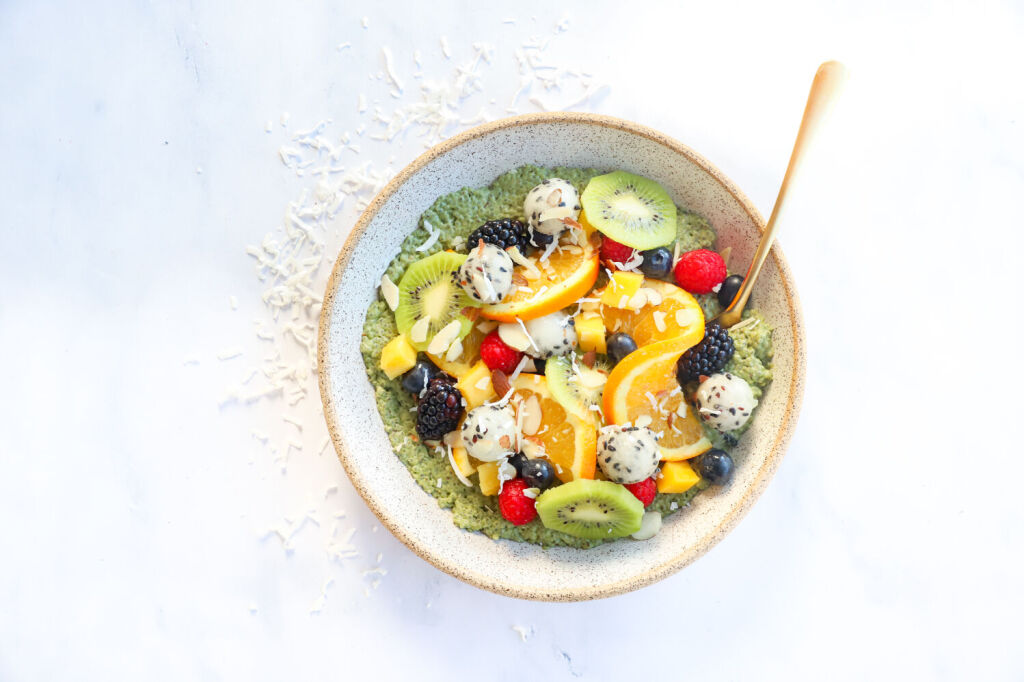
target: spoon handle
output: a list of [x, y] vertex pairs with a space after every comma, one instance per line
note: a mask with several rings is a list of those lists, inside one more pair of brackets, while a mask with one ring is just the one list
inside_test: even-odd
[[801, 123], [786, 171], [771, 214], [743, 283], [730, 304], [716, 319], [724, 327], [730, 327], [739, 322], [753, 287], [776, 236], [780, 222], [779, 217], [784, 206], [790, 183], [798, 171], [810, 143], [823, 125], [845, 82], [847, 73], [846, 69], [839, 61], [829, 61], [820, 65], [813, 81]]

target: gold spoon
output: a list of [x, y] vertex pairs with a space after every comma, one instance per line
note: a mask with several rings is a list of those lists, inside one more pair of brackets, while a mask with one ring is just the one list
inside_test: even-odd
[[811, 87], [802, 120], [785, 174], [772, 212], [744, 280], [729, 306], [714, 319], [725, 328], [731, 327], [740, 321], [752, 289], [775, 238], [780, 224], [779, 217], [783, 207], [790, 182], [795, 175], [812, 139], [821, 128], [838, 96], [846, 79], [847, 70], [839, 61], [828, 61], [819, 66]]

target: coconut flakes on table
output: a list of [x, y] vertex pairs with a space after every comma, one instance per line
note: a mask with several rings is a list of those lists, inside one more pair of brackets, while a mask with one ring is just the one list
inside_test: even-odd
[[533, 627], [517, 625], [514, 625], [510, 628], [518, 634], [522, 642], [526, 642], [528, 638], [532, 635], [534, 631]]
[[244, 354], [242, 347], [235, 347], [228, 349], [224, 349], [217, 354], [217, 359], [221, 361], [226, 361], [240, 356]]
[[400, 94], [404, 91], [404, 87], [394, 71], [393, 58], [390, 48], [384, 45], [381, 49], [385, 70], [385, 74], [388, 80], [398, 93]]

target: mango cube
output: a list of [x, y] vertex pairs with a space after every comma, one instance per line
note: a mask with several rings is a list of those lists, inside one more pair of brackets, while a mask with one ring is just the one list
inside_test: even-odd
[[585, 233], [588, 237], [594, 233], [596, 229], [587, 219], [585, 211], [581, 211], [579, 215], [577, 220], [583, 229]]
[[380, 367], [391, 380], [412, 369], [416, 362], [417, 353], [403, 333], [391, 340], [382, 350], [380, 360]]
[[644, 276], [639, 273], [620, 271], [612, 272], [612, 277], [601, 296], [601, 304], [622, 309], [629, 309], [630, 301], [640, 288], [644, 281]]
[[458, 381], [456, 385], [462, 394], [467, 404], [467, 410], [473, 409], [496, 396], [491, 379], [491, 371], [481, 359], [467, 371]]
[[466, 449], [462, 447], [457, 446], [452, 448], [452, 455], [456, 466], [461, 474], [467, 478], [475, 472], [476, 468], [471, 462]]
[[493, 462], [485, 462], [479, 466], [477, 470], [481, 491], [485, 495], [490, 496], [497, 495], [500, 489], [500, 482], [498, 476], [498, 464]]
[[684, 493], [701, 480], [699, 476], [686, 461], [669, 461], [662, 464], [661, 471], [657, 478], [657, 488], [659, 493]]
[[576, 320], [575, 328], [578, 338], [579, 347], [584, 352], [592, 350], [600, 354], [606, 354], [606, 332], [603, 318], [597, 313], [583, 313]]

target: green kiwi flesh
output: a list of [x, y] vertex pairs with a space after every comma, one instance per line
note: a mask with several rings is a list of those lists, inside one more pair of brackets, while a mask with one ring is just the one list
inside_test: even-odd
[[440, 252], [410, 264], [398, 285], [400, 295], [399, 304], [395, 312], [396, 326], [401, 333], [408, 334], [417, 321], [426, 316], [430, 321], [426, 338], [419, 342], [409, 339], [414, 348], [421, 351], [426, 350], [434, 336], [456, 318], [461, 324], [459, 339], [465, 337], [472, 329], [473, 321], [461, 312], [468, 307], [479, 307], [479, 303], [466, 294], [458, 282], [459, 270], [467, 255], [445, 252]]
[[677, 225], [677, 208], [664, 189], [657, 182], [623, 171], [616, 171], [591, 179], [580, 198], [587, 221], [603, 234], [618, 242], [642, 251], [666, 245], [675, 240]]
[[536, 509], [544, 526], [579, 538], [592, 539], [619, 538], [635, 533], [640, 529], [644, 511], [643, 503], [627, 489], [621, 485], [609, 481], [579, 479], [548, 489], [536, 499]]
[[590, 409], [592, 405], [600, 406], [602, 401], [604, 382], [611, 370], [610, 364], [600, 358], [589, 369], [576, 357], [576, 370], [573, 366], [572, 359], [568, 356], [558, 356], [547, 359], [545, 366], [545, 374], [549, 389], [556, 400], [562, 407], [581, 418], [588, 420], [594, 418], [595, 410]]

